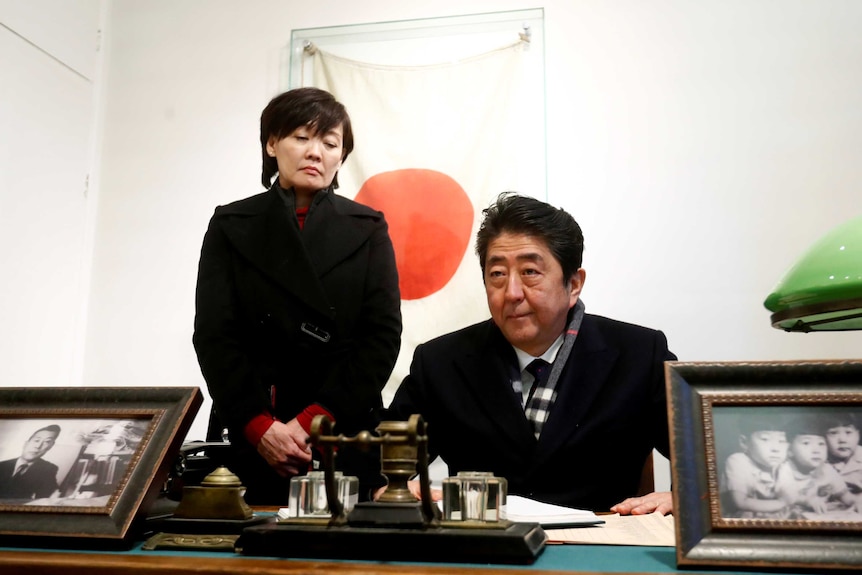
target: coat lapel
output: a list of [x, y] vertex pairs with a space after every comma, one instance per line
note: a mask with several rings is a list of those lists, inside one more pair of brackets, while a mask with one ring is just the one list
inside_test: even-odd
[[569, 364], [564, 370], [557, 385], [558, 395], [539, 440], [539, 458], [549, 455], [570, 439], [577, 431], [581, 422], [587, 415], [594, 400], [604, 384], [618, 356], [618, 351], [608, 346], [603, 337], [595, 330], [589, 328], [589, 316], [585, 316], [584, 322], [571, 353]]
[[470, 388], [476, 399], [475, 403], [503, 441], [511, 444], [513, 449], [518, 451], [535, 447], [536, 441], [532, 429], [510, 385], [511, 377], [517, 361], [511, 346], [489, 319], [486, 341], [473, 353], [456, 359], [456, 364], [463, 375], [464, 384]]
[[272, 187], [269, 192], [259, 196], [260, 200], [247, 205], [238, 214], [246, 217], [225, 218], [222, 225], [225, 234], [241, 255], [262, 272], [308, 305], [327, 317], [333, 317], [333, 310], [327, 299], [318, 275], [304, 246], [297, 223], [289, 218], [284, 205], [276, 190]]
[[377, 225], [377, 217], [369, 217], [370, 211], [352, 203], [343, 201], [333, 192], [327, 192], [310, 212], [303, 231], [304, 242], [312, 265], [321, 277], [355, 252], [367, 241]]

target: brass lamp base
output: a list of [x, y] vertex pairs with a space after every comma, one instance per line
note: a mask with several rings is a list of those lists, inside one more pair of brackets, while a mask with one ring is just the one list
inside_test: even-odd
[[473, 563], [532, 564], [544, 548], [547, 535], [537, 523], [511, 523], [506, 529], [482, 529], [431, 527], [420, 529], [339, 526], [335, 527], [313, 527], [281, 523], [256, 526], [245, 529], [236, 544], [236, 549], [245, 555], [302, 558], [362, 559], [384, 561], [419, 561]]

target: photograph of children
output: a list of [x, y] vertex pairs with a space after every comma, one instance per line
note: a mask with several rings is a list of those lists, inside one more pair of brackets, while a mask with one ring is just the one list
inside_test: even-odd
[[[856, 482], [862, 474], [854, 473], [853, 469], [861, 470], [858, 428], [851, 423], [856, 416], [853, 410], [841, 407], [799, 406], [714, 406], [713, 413], [721, 514], [722, 518], [742, 518], [829, 521], [862, 521], [862, 510]], [[844, 469], [848, 470], [849, 481], [841, 474]]]
[[15, 505], [39, 506], [98, 507], [106, 506], [126, 475], [129, 465], [150, 425], [151, 419], [10, 418], [0, 420], [0, 506]]
[[825, 417], [826, 437], [829, 464], [839, 473], [850, 493], [855, 497], [858, 507], [862, 507], [862, 447], [860, 447], [860, 420], [862, 420], [862, 410], [854, 411], [844, 411], [838, 410]]
[[777, 469], [787, 459], [788, 445], [784, 428], [784, 421], [780, 411], [773, 408], [748, 407], [744, 408], [721, 407], [713, 409], [716, 451], [720, 462], [719, 479], [721, 510], [722, 518], [759, 518], [782, 519], [788, 516], [788, 504], [778, 497], [776, 489]]
[[785, 430], [789, 446], [787, 460], [778, 467], [777, 488], [778, 496], [789, 504], [789, 515], [791, 519], [850, 520], [859, 520], [856, 497], [851, 493], [838, 471], [828, 460], [827, 435], [831, 425], [830, 421], [834, 416], [828, 412], [815, 411], [789, 417]]

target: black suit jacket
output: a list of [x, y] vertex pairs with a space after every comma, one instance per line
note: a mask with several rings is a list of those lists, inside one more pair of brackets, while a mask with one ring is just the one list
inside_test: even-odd
[[[401, 319], [397, 269], [386, 222], [381, 213], [325, 190], [318, 192], [301, 231], [294, 213], [290, 213], [276, 185], [269, 191], [216, 209], [204, 239], [198, 273], [194, 344], [218, 417], [230, 430], [232, 444], [244, 445], [243, 428], [254, 416], [269, 412], [286, 422], [312, 404], [320, 404], [335, 416], [338, 432], [352, 432], [373, 427], [373, 413], [381, 404], [381, 391], [390, 374], [400, 347]], [[252, 492], [253, 475], [271, 472], [266, 465], [253, 470], [235, 469]], [[286, 489], [278, 494], [286, 499]]]
[[509, 492], [561, 505], [602, 511], [636, 493], [643, 463], [654, 447], [667, 456], [669, 449], [663, 361], [677, 359], [668, 350], [665, 336], [660, 332], [587, 313], [557, 386], [558, 396], [538, 441], [512, 388], [511, 378], [518, 368], [513, 349], [490, 319], [431, 341], [416, 348], [409, 375], [403, 382], [390, 406], [389, 416], [403, 420], [412, 413], [420, 413], [428, 424], [430, 457], [440, 455], [448, 463], [451, 476], [460, 471], [490, 471], [509, 480]]
[[39, 459], [34, 460], [26, 471], [17, 477], [13, 478], [17, 458], [0, 462], [0, 499], [29, 499], [50, 497], [58, 488], [57, 479], [58, 468], [55, 464]]

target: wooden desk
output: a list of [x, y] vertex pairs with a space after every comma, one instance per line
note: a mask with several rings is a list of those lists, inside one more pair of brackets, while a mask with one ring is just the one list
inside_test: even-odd
[[642, 575], [658, 573], [707, 573], [714, 575], [730, 571], [676, 571], [675, 566], [675, 552], [674, 548], [582, 545], [549, 545], [532, 566], [519, 566], [484, 564], [400, 563], [305, 560], [247, 557], [228, 552], [143, 551], [139, 547], [123, 552], [77, 552], [48, 550], [0, 548], [0, 573], [7, 574], [29, 573], [41, 575], [106, 575], [171, 574], [219, 575], [240, 573], [244, 575], [388, 575], [399, 574], [422, 575], [556, 575], [565, 574], [596, 575], [600, 573], [615, 573], [623, 575]]
[[[41, 575], [72, 575], [177, 574], [193, 573], [197, 575], [240, 573], [244, 575], [290, 575], [330, 573], [344, 575], [381, 575], [401, 573], [420, 575], [440, 575], [464, 572], [467, 568], [431, 567], [419, 564], [403, 565], [336, 563], [320, 561], [301, 561], [235, 557], [228, 555], [212, 557], [166, 555], [158, 554], [111, 555], [87, 553], [1, 551], [0, 556], [0, 567], [4, 573], [26, 573], [25, 569]], [[514, 575], [527, 574], [541, 574], [541, 571], [515, 570], [507, 573]], [[484, 573], [499, 573], [499, 569], [485, 569], [469, 571], [478, 575]]]
[[[0, 574], [5, 575], [150, 575], [224, 575], [228, 574], [257, 575], [390, 575], [399, 574], [422, 575], [597, 575], [604, 573], [623, 575], [646, 575], [672, 573], [691, 575], [699, 574], [720, 575], [735, 572], [718, 570], [700, 571], [692, 570], [680, 571], [676, 569], [675, 548], [669, 547], [583, 545], [547, 545], [534, 563], [528, 566], [496, 564], [452, 563], [388, 562], [252, 557], [226, 551], [142, 550], [143, 540], [127, 551], [103, 551], [0, 547]], [[256, 507], [257, 512], [274, 513], [278, 508]], [[774, 572], [767, 574], [744, 571], [745, 575], [782, 575]]]

